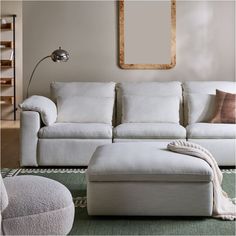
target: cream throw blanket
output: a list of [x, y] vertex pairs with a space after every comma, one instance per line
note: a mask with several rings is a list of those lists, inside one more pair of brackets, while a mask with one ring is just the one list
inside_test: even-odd
[[235, 220], [236, 218], [236, 207], [228, 197], [227, 193], [222, 190], [221, 185], [223, 177], [222, 173], [221, 172], [215, 159], [210, 152], [201, 146], [190, 142], [178, 140], [177, 140], [168, 144], [167, 148], [171, 151], [192, 156], [197, 157], [206, 161], [211, 167], [213, 171], [213, 214], [212, 216], [216, 218], [220, 218], [224, 220]]

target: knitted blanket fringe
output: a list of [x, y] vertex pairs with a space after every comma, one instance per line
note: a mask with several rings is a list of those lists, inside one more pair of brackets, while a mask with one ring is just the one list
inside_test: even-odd
[[223, 177], [221, 170], [220, 170], [216, 161], [212, 154], [206, 149], [201, 146], [197, 144], [185, 141], [179, 140], [177, 140], [172, 142], [167, 145], [167, 149], [171, 151], [196, 157], [206, 161], [211, 167], [213, 171], [213, 181], [212, 179], [213, 185], [213, 212], [212, 216], [216, 218], [220, 218], [223, 220], [235, 220], [236, 218], [236, 207], [228, 196], [227, 193], [222, 190], [221, 185]]

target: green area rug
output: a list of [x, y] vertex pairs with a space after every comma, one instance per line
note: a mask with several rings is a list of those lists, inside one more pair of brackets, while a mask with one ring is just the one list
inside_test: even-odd
[[[58, 181], [65, 185], [71, 192], [74, 199], [76, 210], [75, 218], [73, 227], [69, 235], [235, 235], [236, 232], [235, 227], [235, 221], [224, 221], [212, 218], [192, 217], [114, 217], [94, 217], [88, 216], [86, 208], [86, 188], [85, 169], [8, 169], [3, 169], [1, 170], [3, 177], [19, 175], [37, 175], [47, 177]], [[224, 173], [223, 188], [231, 198], [235, 198], [235, 185], [236, 169], [225, 169], [221, 171]]]

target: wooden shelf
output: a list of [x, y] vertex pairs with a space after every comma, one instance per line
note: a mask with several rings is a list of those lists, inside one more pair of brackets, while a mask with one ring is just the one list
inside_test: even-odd
[[12, 68], [13, 66], [13, 61], [11, 60], [0, 60], [0, 65], [2, 69]]
[[14, 96], [1, 96], [0, 99], [0, 104], [3, 105], [13, 105], [14, 103]]
[[[0, 104], [3, 105], [2, 109], [3, 113], [8, 110], [8, 106], [12, 106], [13, 118], [15, 121], [17, 116], [16, 109], [17, 111], [16, 105], [17, 107], [16, 100], [16, 92], [17, 94], [16, 87], [16, 65], [15, 60], [16, 60], [15, 56], [16, 36], [16, 17], [15, 13], [10, 15], [1, 15], [2, 22], [0, 24], [0, 31], [2, 36], [0, 42], [0, 53], [2, 53], [0, 60], [0, 68], [3, 72], [8, 74], [0, 76], [0, 88], [5, 92], [1, 95], [8, 95], [6, 96], [0, 96]], [[5, 20], [4, 18], [9, 18]]]
[[0, 41], [0, 49], [12, 49], [13, 48], [13, 44], [12, 41]]
[[10, 87], [14, 86], [14, 79], [12, 78], [0, 78], [0, 86], [3, 87]]
[[8, 30], [12, 30], [13, 28], [13, 24], [11, 23], [5, 23], [7, 24], [2, 24], [0, 25], [1, 31]]

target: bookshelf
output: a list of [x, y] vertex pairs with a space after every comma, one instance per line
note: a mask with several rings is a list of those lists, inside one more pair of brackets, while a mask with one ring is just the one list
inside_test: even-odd
[[[0, 28], [3, 41], [0, 41], [0, 47], [1, 53], [0, 66], [1, 70], [0, 83], [1, 88], [7, 90], [12, 93], [6, 96], [0, 96], [0, 105], [8, 106], [12, 106], [14, 108], [12, 109], [14, 120], [16, 120], [16, 113], [17, 109], [16, 104], [16, 67], [15, 38], [16, 40], [15, 33], [16, 30], [15, 25], [16, 19], [16, 15], [3, 15], [2, 14], [1, 19], [5, 19], [6, 22], [1, 21]], [[8, 58], [4, 58], [7, 54], [9, 55]], [[8, 76], [6, 77], [4, 73], [7, 72]]]

